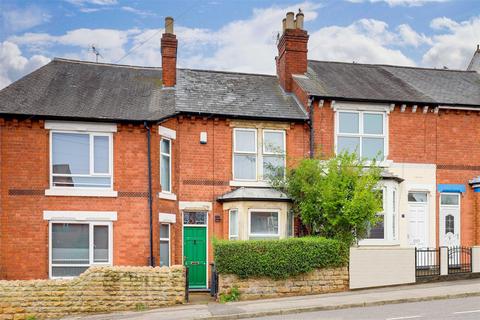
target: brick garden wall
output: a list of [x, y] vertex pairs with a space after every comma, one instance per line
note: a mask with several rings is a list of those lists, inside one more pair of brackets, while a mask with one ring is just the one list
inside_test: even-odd
[[241, 279], [234, 275], [219, 275], [219, 294], [224, 294], [229, 293], [232, 287], [236, 286], [239, 290], [241, 300], [252, 300], [259, 299], [303, 295], [328, 293], [344, 291], [348, 290], [349, 284], [349, 277], [347, 267], [339, 267], [341, 268], [321, 269], [317, 269], [312, 272], [283, 280], [274, 280], [267, 278], [257, 278]]
[[173, 266], [169, 268], [165, 267], [92, 267], [80, 276], [70, 280], [40, 280], [0, 281], [0, 319], [12, 319], [17, 320], [26, 319], [29, 315], [40, 319], [64, 316], [70, 314], [102, 313], [106, 312], [132, 310], [161, 307], [184, 303], [185, 295], [185, 283], [184, 270], [182, 266]]

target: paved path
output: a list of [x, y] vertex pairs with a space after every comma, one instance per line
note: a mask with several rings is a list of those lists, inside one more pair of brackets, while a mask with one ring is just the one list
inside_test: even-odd
[[115, 313], [115, 314], [68, 318], [68, 319], [101, 320], [126, 319], [135, 320], [173, 320], [214, 319], [218, 320], [229, 319], [241, 319], [274, 315], [279, 315], [326, 310], [331, 310], [399, 303], [424, 301], [475, 296], [480, 296], [480, 278], [467, 280], [446, 282], [392, 287], [376, 289], [360, 290], [331, 294], [304, 296], [239, 302], [223, 304], [213, 303], [198, 305], [186, 305], [140, 312]]
[[445, 300], [438, 300], [410, 303], [394, 304], [370, 307], [356, 308], [327, 311], [320, 311], [305, 313], [255, 318], [257, 320], [354, 320], [406, 320], [410, 319], [415, 320], [480, 320], [480, 297], [470, 297], [468, 298], [461, 298]]

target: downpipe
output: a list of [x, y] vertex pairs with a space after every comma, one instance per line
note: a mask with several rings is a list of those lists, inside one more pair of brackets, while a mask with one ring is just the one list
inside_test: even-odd
[[151, 163], [151, 130], [146, 121], [145, 120], [144, 125], [146, 130], [147, 144], [147, 151], [148, 173], [148, 194], [149, 216], [149, 222], [150, 244], [150, 248], [149, 265], [153, 267], [155, 266], [155, 263], [153, 253], [153, 219], [152, 196], [152, 175], [151, 170], [152, 172]]

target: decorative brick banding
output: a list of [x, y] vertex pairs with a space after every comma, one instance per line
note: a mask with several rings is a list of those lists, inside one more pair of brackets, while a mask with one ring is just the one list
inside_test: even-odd
[[317, 269], [309, 273], [286, 279], [280, 280], [274, 280], [267, 278], [257, 278], [241, 279], [235, 275], [219, 275], [219, 294], [226, 294], [230, 293], [231, 288], [235, 286], [239, 289], [241, 300], [250, 300], [301, 295], [329, 293], [344, 291], [348, 290], [349, 279], [348, 270], [345, 266], [340, 268], [322, 269]]
[[25, 319], [29, 316], [34, 316], [38, 319], [59, 317], [72, 314], [101, 313], [119, 311], [154, 308], [184, 303], [185, 297], [185, 279], [183, 266], [174, 266], [170, 267], [92, 267], [77, 278], [66, 280], [40, 280], [0, 281], [0, 319], [11, 319], [18, 320]]

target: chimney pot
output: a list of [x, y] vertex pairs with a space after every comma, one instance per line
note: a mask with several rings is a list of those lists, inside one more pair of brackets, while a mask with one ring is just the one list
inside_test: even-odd
[[286, 28], [286, 19], [285, 17], [282, 21], [282, 28], [283, 34], [285, 32]]
[[297, 13], [296, 18], [296, 28], [302, 30], [303, 30], [304, 20], [304, 14], [302, 12], [298, 12], [300, 13]]
[[171, 17], [166, 17], [165, 20], [165, 33], [168, 34], [174, 34], [174, 19]]
[[286, 15], [286, 29], [295, 29], [294, 16], [294, 12], [288, 12]]

